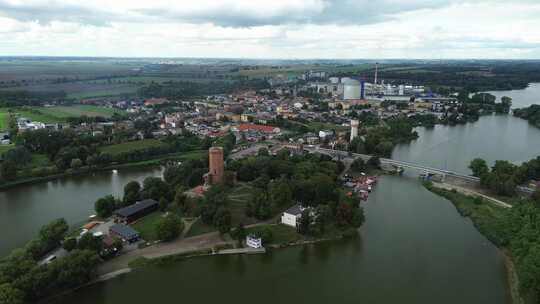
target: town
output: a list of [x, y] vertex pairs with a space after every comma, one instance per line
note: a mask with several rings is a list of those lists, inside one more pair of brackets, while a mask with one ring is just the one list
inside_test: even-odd
[[0, 304], [242, 303], [521, 304], [540, 303], [540, 11], [539, 1], [507, 0], [407, 0], [151, 1], [0, 0]]

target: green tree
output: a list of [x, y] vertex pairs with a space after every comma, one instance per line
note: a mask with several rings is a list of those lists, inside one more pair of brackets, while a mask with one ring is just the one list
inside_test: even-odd
[[366, 163], [364, 161], [361, 157], [359, 157], [355, 159], [351, 165], [351, 169], [354, 171], [359, 172], [366, 171], [367, 167]]
[[336, 221], [337, 225], [341, 227], [345, 227], [349, 225], [351, 223], [353, 216], [353, 211], [351, 206], [347, 203], [341, 202], [338, 206], [336, 212]]
[[271, 204], [277, 208], [289, 207], [292, 203], [293, 195], [291, 187], [287, 179], [283, 178], [278, 180], [271, 183], [269, 189], [269, 197]]
[[63, 241], [62, 246], [65, 250], [69, 252], [73, 250], [77, 247], [77, 241], [76, 239], [71, 237], [72, 238], [68, 238]]
[[536, 189], [531, 196], [531, 199], [535, 202], [537, 206], [540, 206], [540, 189]]
[[363, 208], [359, 207], [353, 209], [353, 215], [351, 219], [351, 226], [358, 228], [364, 223], [365, 219]]
[[298, 230], [300, 234], [302, 234], [306, 235], [310, 233], [309, 229], [312, 222], [311, 212], [310, 209], [305, 209], [301, 214], [300, 222], [298, 226]]
[[172, 195], [170, 190], [170, 186], [164, 181], [160, 178], [156, 177], [147, 177], [143, 183], [143, 187], [142, 196], [145, 198], [151, 198], [159, 201], [162, 197], [168, 200], [172, 200]]
[[476, 158], [471, 161], [469, 168], [473, 172], [473, 176], [477, 177], [481, 177], [488, 173], [489, 173], [489, 168], [485, 160], [480, 158]]
[[14, 287], [13, 286], [12, 284], [8, 283], [2, 283], [4, 284], [0, 284], [0, 303], [4, 304], [20, 304], [24, 303], [24, 293], [20, 290]]
[[42, 227], [39, 232], [39, 237], [41, 241], [45, 243], [47, 248], [53, 248], [59, 245], [62, 240], [64, 239], [66, 234], [69, 229], [69, 227], [65, 219], [61, 218], [50, 222], [50, 223]]
[[368, 160], [367, 165], [371, 168], [376, 169], [380, 169], [381, 164], [380, 159], [378, 156], [373, 156]]
[[124, 188], [123, 205], [126, 206], [133, 204], [138, 200], [140, 199], [140, 197], [141, 185], [136, 181], [131, 181], [125, 185]]
[[71, 160], [70, 167], [73, 169], [78, 169], [82, 167], [83, 165], [83, 161], [82, 163], [81, 159], [75, 158]]
[[268, 156], [270, 155], [268, 149], [264, 147], [263, 147], [259, 149], [257, 155], [258, 156]]
[[163, 196], [159, 201], [159, 205], [160, 209], [162, 212], [166, 211], [169, 204], [169, 203]]
[[156, 234], [159, 239], [167, 242], [173, 240], [179, 236], [183, 229], [183, 223], [181, 219], [178, 215], [174, 214], [168, 214], [168, 215], [160, 219], [156, 226]]
[[247, 233], [243, 223], [239, 223], [232, 233], [233, 234], [232, 236], [237, 240], [240, 245], [246, 237]]
[[91, 233], [86, 233], [82, 236], [81, 236], [77, 244], [77, 249], [82, 250], [89, 250], [98, 253], [103, 249], [103, 245], [101, 237], [96, 237]]
[[31, 162], [32, 158], [32, 156], [30, 152], [26, 147], [22, 146], [17, 146], [16, 148], [9, 150], [2, 155], [4, 161], [8, 161], [12, 162], [18, 166], [21, 167], [26, 165]]
[[230, 211], [224, 207], [220, 207], [216, 212], [214, 218], [214, 226], [218, 229], [221, 234], [224, 234], [230, 231], [231, 227], [231, 221], [232, 219]]
[[111, 195], [109, 195], [99, 199], [95, 202], [95, 210], [98, 216], [102, 218], [107, 218], [111, 216], [116, 207], [116, 203], [114, 197]]
[[0, 166], [0, 177], [5, 180], [8, 181], [12, 181], [16, 179], [17, 179], [17, 164], [12, 161], [4, 161]]

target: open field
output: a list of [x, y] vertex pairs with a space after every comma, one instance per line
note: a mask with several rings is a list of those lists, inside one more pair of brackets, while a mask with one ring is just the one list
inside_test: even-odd
[[91, 117], [99, 116], [106, 117], [110, 117], [115, 113], [123, 114], [122, 110], [104, 107], [89, 105], [78, 105], [74, 106], [62, 106], [48, 107], [44, 107], [34, 108], [47, 115], [60, 118], [77, 117], [85, 115]]
[[374, 65], [365, 63], [367, 64], [346, 65], [342, 66], [326, 65], [320, 65], [316, 64], [308, 65], [298, 65], [290, 66], [272, 67], [266, 66], [255, 69], [243, 69], [238, 72], [239, 75], [257, 78], [257, 77], [274, 76], [279, 74], [288, 75], [299, 75], [303, 73], [307, 72], [311, 70], [315, 71], [338, 72], [351, 72], [368, 70], [374, 67]]
[[136, 150], [140, 150], [153, 147], [165, 146], [166, 144], [158, 140], [154, 139], [145, 139], [143, 140], [135, 141], [112, 145], [106, 146], [99, 149], [103, 153], [108, 153], [112, 155], [117, 155], [126, 152], [131, 152]]
[[135, 230], [139, 232], [140, 236], [146, 241], [153, 241], [157, 240], [156, 232], [155, 228], [157, 223], [162, 217], [163, 213], [159, 212], [154, 212], [142, 218], [132, 225]]
[[124, 113], [121, 110], [97, 106], [87, 105], [76, 105], [74, 106], [66, 106], [44, 107], [29, 107], [13, 108], [13, 111], [20, 117], [25, 117], [35, 121], [46, 123], [54, 123], [65, 122], [70, 117], [79, 117], [84, 115], [92, 117], [99, 116], [109, 118], [115, 113]]
[[67, 98], [80, 99], [92, 98], [105, 97], [110, 97], [122, 95], [134, 95], [137, 91], [138, 87], [130, 85], [111, 85], [107, 87], [99, 89], [93, 88], [67, 94]]
[[57, 92], [62, 91], [66, 93], [68, 98], [79, 99], [95, 97], [101, 97], [116, 96], [126, 94], [131, 95], [136, 93], [138, 86], [134, 84], [108, 83], [93, 83], [93, 81], [86, 82], [80, 81], [82, 82], [56, 83], [22, 86], [2, 88], [3, 91], [21, 91], [21, 90], [33, 92]]

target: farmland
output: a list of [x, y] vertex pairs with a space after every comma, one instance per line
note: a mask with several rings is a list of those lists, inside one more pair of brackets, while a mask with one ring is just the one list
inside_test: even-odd
[[133, 74], [133, 69], [141, 67], [144, 63], [130, 61], [112, 60], [93, 60], [89, 59], [83, 60], [34, 60], [15, 59], [11, 60], [0, 60], [0, 86], [10, 85], [23, 80], [27, 84], [38, 84], [53, 81], [60, 79], [92, 79], [100, 76], [107, 75], [114, 76], [129, 75]]

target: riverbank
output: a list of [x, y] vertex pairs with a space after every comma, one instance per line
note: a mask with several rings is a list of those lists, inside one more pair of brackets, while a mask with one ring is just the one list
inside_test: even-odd
[[153, 159], [138, 162], [118, 164], [110, 165], [102, 168], [82, 169], [41, 177], [35, 177], [18, 180], [0, 185], [0, 191], [4, 191], [19, 186], [36, 184], [60, 179], [62, 178], [79, 176], [118, 169], [135, 168], [157, 167], [168, 161], [179, 161], [196, 157], [200, 157], [204, 155], [203, 151], [196, 151], [176, 153], [163, 156]]
[[[496, 199], [476, 192], [458, 187], [436, 183], [424, 183], [425, 187], [430, 191], [449, 200], [454, 205], [456, 209], [462, 216], [470, 218], [473, 224], [479, 232], [483, 235], [494, 245], [499, 248], [504, 258], [505, 265], [507, 276], [507, 285], [511, 298], [512, 304], [524, 304], [523, 296], [520, 291], [518, 274], [511, 251], [507, 248], [502, 246], [496, 232], [492, 230], [497, 220], [503, 218], [505, 210], [513, 206]], [[482, 197], [484, 200], [478, 200], [477, 197]], [[486, 204], [485, 200], [492, 201]]]
[[[109, 275], [123, 269], [134, 268], [149, 264], [159, 264], [185, 258], [206, 255], [212, 255], [224, 250], [234, 249], [236, 241], [232, 240], [227, 240], [217, 232], [212, 232], [186, 238], [182, 238], [168, 243], [159, 243], [155, 245], [144, 248], [131, 251], [104, 263], [98, 269], [98, 275], [101, 277]], [[342, 239], [351, 236], [348, 230], [340, 234], [335, 233], [318, 238], [312, 238], [298, 239], [294, 238], [286, 239], [280, 239], [280, 242], [270, 244], [265, 248], [277, 249]], [[245, 227], [252, 228], [267, 225], [266, 223], [259, 223]], [[269, 224], [273, 226], [279, 224]], [[230, 253], [228, 250], [224, 252]]]

